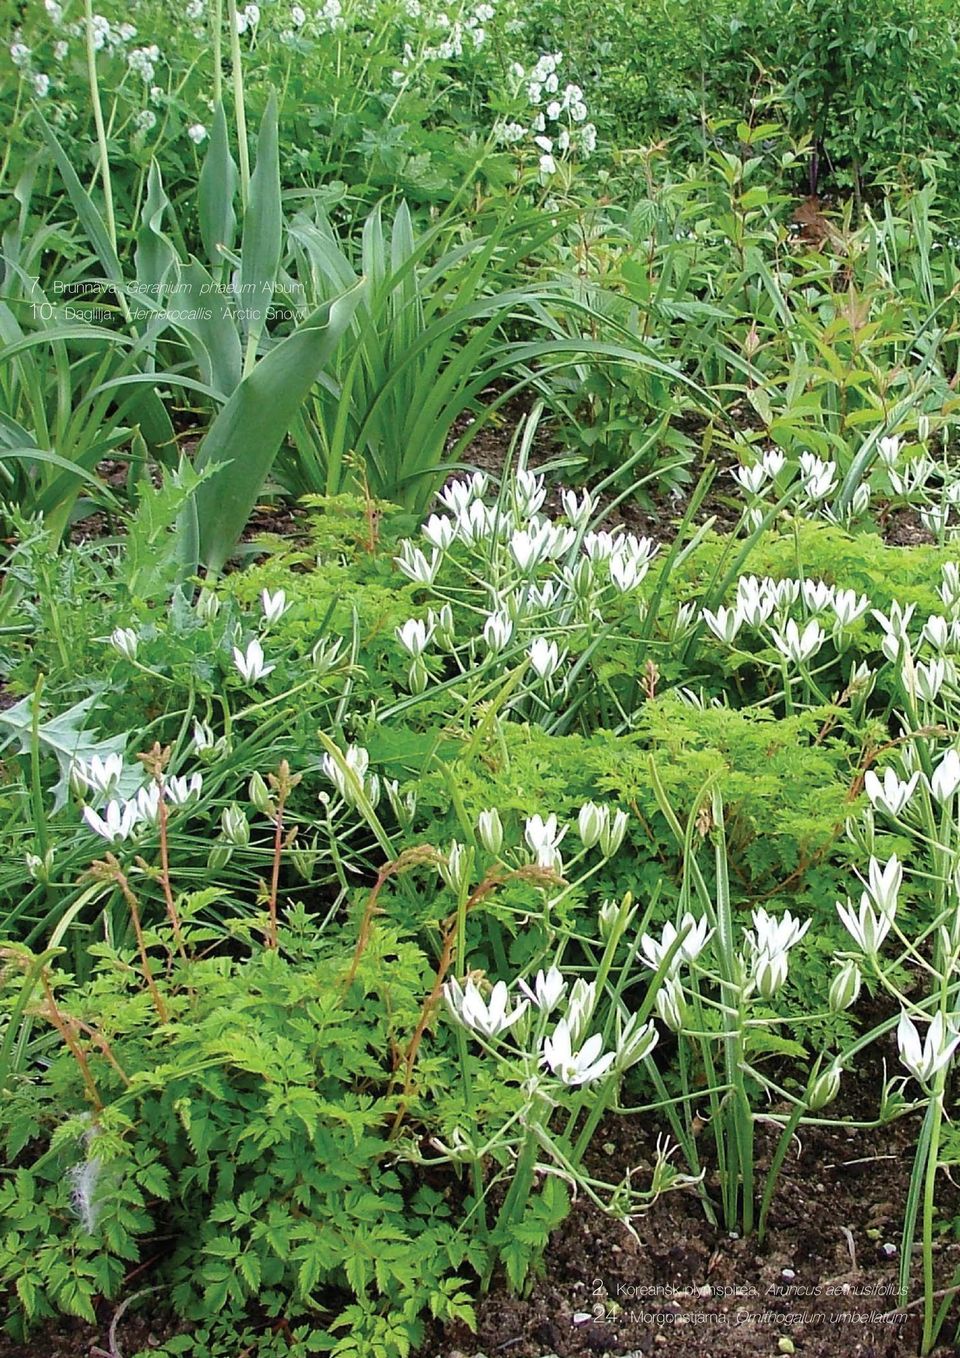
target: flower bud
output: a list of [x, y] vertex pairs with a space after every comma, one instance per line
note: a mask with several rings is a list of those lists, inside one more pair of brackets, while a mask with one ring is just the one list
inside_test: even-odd
[[828, 1002], [831, 1013], [838, 1014], [851, 1007], [856, 1001], [860, 993], [862, 977], [860, 970], [856, 963], [851, 960], [845, 963], [834, 978], [829, 990]]
[[85, 772], [85, 767], [82, 760], [74, 759], [70, 766], [68, 780], [70, 791], [76, 797], [82, 800], [86, 798], [89, 788], [89, 784]]
[[616, 901], [607, 899], [602, 904], [598, 913], [598, 921], [600, 937], [605, 944], [612, 935], [619, 917], [620, 907]]
[[54, 850], [51, 846], [42, 856], [28, 851], [25, 855], [25, 859], [27, 870], [32, 879], [45, 884], [49, 882], [54, 860]]
[[495, 857], [499, 856], [503, 841], [503, 829], [500, 817], [496, 807], [481, 812], [478, 818], [478, 831], [482, 845], [487, 852]]
[[893, 632], [886, 632], [881, 643], [881, 651], [885, 658], [893, 664], [900, 662], [902, 666], [905, 657], [909, 656], [910, 648], [908, 638], [900, 636]]
[[441, 650], [451, 651], [454, 647], [455, 643], [454, 620], [450, 603], [445, 603], [437, 614], [431, 609], [428, 616], [428, 624], [434, 631], [434, 637], [437, 645]]
[[878, 1121], [882, 1124], [898, 1119], [902, 1116], [907, 1106], [904, 1094], [905, 1078], [893, 1076], [889, 1078], [882, 1087], [878, 1115]]
[[860, 818], [848, 817], [845, 822], [845, 833], [847, 838], [858, 850], [862, 856], [873, 856], [875, 848], [875, 818], [871, 807], [865, 807]]
[[250, 835], [249, 823], [239, 804], [233, 803], [222, 810], [221, 821], [223, 838], [231, 845], [244, 847], [249, 843]]
[[847, 684], [848, 691], [852, 697], [868, 697], [872, 691], [876, 680], [876, 673], [864, 662], [852, 665], [849, 674]]
[[193, 726], [193, 743], [195, 751], [200, 755], [213, 749], [215, 741], [213, 730], [207, 723], [195, 720]]
[[593, 564], [588, 557], [582, 557], [570, 573], [569, 580], [572, 590], [579, 599], [586, 599], [593, 591], [595, 580], [595, 573]]
[[429, 679], [429, 675], [422, 657], [417, 654], [410, 665], [408, 676], [408, 687], [410, 692], [415, 695], [421, 695], [427, 687]]
[[771, 954], [765, 952], [758, 955], [754, 967], [754, 978], [758, 992], [762, 998], [768, 1000], [772, 998], [782, 986], [787, 977], [788, 961], [786, 952]]
[[573, 1045], [578, 1047], [587, 1034], [596, 1001], [596, 982], [585, 982], [582, 977], [578, 977], [571, 988], [565, 1019], [566, 1024], [570, 1032]]
[[659, 1035], [653, 1024], [649, 1022], [641, 1024], [637, 1015], [633, 1015], [624, 1023], [618, 1011], [615, 1068], [622, 1073], [650, 1055], [657, 1043]]
[[854, 492], [851, 503], [851, 514], [855, 517], [859, 517], [866, 513], [870, 506], [871, 495], [869, 486], [865, 483], [861, 483]]
[[111, 634], [110, 641], [113, 646], [120, 654], [131, 662], [136, 659], [139, 641], [137, 633], [131, 628], [116, 628]]
[[343, 643], [341, 637], [329, 642], [326, 638], [321, 638], [313, 647], [310, 654], [312, 663], [321, 675], [327, 672], [338, 662]]
[[265, 815], [273, 815], [275, 808], [266, 785], [260, 773], [255, 771], [250, 780], [248, 788], [249, 799], [254, 808]]
[[215, 619], [221, 610], [221, 601], [213, 592], [207, 589], [201, 589], [195, 604], [195, 610], [198, 616], [202, 621], [209, 622]]
[[609, 814], [601, 830], [600, 839], [600, 847], [605, 857], [610, 858], [617, 852], [623, 841], [628, 821], [627, 813], [618, 809], [611, 818]]
[[655, 1004], [658, 1015], [668, 1028], [675, 1032], [680, 1032], [684, 1024], [686, 1009], [682, 986], [677, 977], [665, 976], [655, 997]]
[[383, 785], [385, 789], [390, 806], [401, 828], [409, 830], [412, 826], [417, 806], [417, 796], [416, 791], [412, 789], [401, 795], [399, 789], [399, 784], [397, 780], [385, 780]]
[[604, 828], [609, 820], [609, 808], [601, 807], [592, 802], [587, 802], [581, 807], [578, 818], [578, 824], [579, 834], [585, 848], [592, 849], [599, 841]]
[[440, 875], [449, 888], [455, 892], [460, 892], [466, 888], [469, 872], [469, 857], [467, 849], [457, 841], [452, 840], [445, 861], [441, 861], [439, 867]]
[[290, 859], [295, 869], [304, 882], [310, 883], [314, 879], [317, 854], [316, 848], [317, 842], [315, 835], [309, 846], [291, 848]]
[[825, 1107], [835, 1099], [839, 1091], [841, 1076], [841, 1067], [835, 1062], [812, 1081], [808, 1088], [806, 1102], [810, 1111], [815, 1112]]
[[223, 868], [229, 862], [233, 852], [232, 846], [222, 841], [218, 841], [211, 844], [207, 859], [207, 864], [210, 869], [215, 871]]

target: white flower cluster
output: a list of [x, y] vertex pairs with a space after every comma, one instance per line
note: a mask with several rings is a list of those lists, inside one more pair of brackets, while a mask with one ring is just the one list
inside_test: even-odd
[[474, 5], [462, 7], [459, 13], [451, 14], [446, 7], [435, 11], [426, 8], [417, 0], [408, 0], [404, 7], [407, 17], [417, 22], [426, 40], [416, 47], [409, 39], [405, 41], [399, 68], [392, 73], [394, 86], [403, 86], [409, 83], [414, 72], [427, 63], [438, 61], [447, 62], [461, 58], [466, 50], [477, 50], [485, 44], [487, 36], [487, 25], [495, 16], [495, 7], [484, 0]]
[[160, 49], [154, 44], [133, 49], [127, 54], [127, 62], [130, 69], [141, 77], [145, 84], [149, 85], [153, 81], [157, 64], [161, 59]]
[[809, 929], [811, 921], [807, 920], [802, 924], [787, 911], [780, 916], [772, 916], [762, 907], [752, 911], [753, 928], [743, 930], [747, 953], [744, 968], [748, 986], [755, 987], [761, 998], [770, 999], [781, 988], [787, 978], [789, 953]]
[[[112, 845], [133, 838], [142, 828], [156, 826], [159, 817], [162, 786], [155, 780], [138, 788], [132, 796], [123, 799], [119, 794], [120, 788], [134, 775], [132, 770], [128, 773], [119, 754], [110, 754], [102, 758], [95, 754], [88, 762], [81, 759], [74, 760], [70, 773], [70, 783], [76, 795], [84, 799], [83, 818], [90, 829]], [[171, 805], [180, 809], [199, 799], [202, 792], [202, 774], [195, 772], [188, 776], [171, 776], [163, 779], [162, 794]], [[102, 815], [94, 808], [106, 799]]]
[[[889, 501], [891, 495], [918, 509], [922, 523], [933, 536], [950, 540], [960, 534], [960, 475], [948, 462], [939, 467], [925, 454], [902, 460], [903, 446], [899, 435], [887, 435], [877, 439], [877, 463], [870, 476], [855, 488], [844, 520], [855, 519], [865, 514], [875, 499]], [[834, 522], [838, 516], [827, 501], [839, 489], [840, 479], [837, 462], [806, 452], [800, 455], [794, 485], [802, 512], [811, 517], [820, 516]], [[731, 474], [748, 497], [750, 523], [758, 525], [770, 507], [771, 491], [774, 498], [786, 488], [781, 476], [787, 460], [780, 450], [772, 449], [765, 452], [758, 461], [733, 468]]]
[[[921, 898], [928, 903], [934, 896], [930, 880], [940, 878], [940, 914], [920, 940], [929, 936], [933, 945], [933, 964], [924, 963], [924, 970], [942, 979], [954, 972], [960, 949], [960, 875], [952, 849], [943, 862], [944, 844], [949, 844], [960, 801], [960, 757], [950, 723], [939, 720], [944, 687], [952, 690], [945, 702], [948, 717], [957, 692], [958, 670], [955, 657], [960, 651], [960, 567], [946, 563], [938, 590], [945, 614], [930, 615], [919, 629], [914, 622], [915, 607], [892, 601], [887, 612], [871, 611], [883, 631], [882, 652], [897, 672], [907, 711], [901, 720], [904, 737], [887, 751], [883, 764], [865, 770], [862, 783], [869, 803], [861, 820], [847, 821], [848, 836], [869, 855], [858, 907], [848, 898], [836, 902], [837, 913], [856, 950], [854, 956], [840, 956], [840, 969], [830, 988], [830, 1008], [837, 1013], [855, 1002], [861, 987], [861, 964], [876, 976], [883, 971], [880, 955], [888, 936], [895, 935], [900, 960], [910, 952], [916, 957], [916, 944], [900, 929], [897, 918], [904, 871], [896, 852], [883, 863], [874, 853], [877, 819], [889, 820], [900, 837], [913, 839], [920, 854], [933, 855], [933, 875], [927, 867], [918, 869]], [[915, 1002], [888, 984], [903, 1005], [897, 1035], [902, 1066], [927, 1089], [950, 1063], [960, 1042], [960, 1015], [946, 1010], [946, 990], [937, 984], [929, 1001]], [[919, 1017], [930, 1023], [923, 1038], [915, 1020]], [[950, 742], [945, 749], [939, 740], [945, 733]]]
[[[836, 907], [840, 920], [859, 952], [875, 966], [886, 937], [895, 927], [899, 893], [903, 878], [902, 865], [894, 854], [883, 865], [871, 855], [858, 912], [848, 898], [845, 903], [837, 902]], [[937, 1074], [949, 1065], [960, 1042], [960, 1015], [947, 1016], [938, 1008], [922, 1041], [915, 1022], [904, 1007], [896, 1031], [901, 1064], [921, 1085], [928, 1086]], [[856, 961], [847, 959], [830, 987], [830, 1005], [835, 1013], [854, 1003], [860, 992], [861, 973]], [[953, 933], [944, 926], [941, 931], [947, 956], [955, 952], [958, 943], [955, 924]], [[960, 759], [957, 759], [954, 792], [960, 783]], [[913, 778], [906, 799], [912, 795], [917, 780]], [[885, 779], [887, 795], [893, 790], [889, 780]], [[902, 787], [897, 801], [904, 800]]]
[[[95, 51], [107, 48], [120, 48], [131, 42], [137, 35], [137, 29], [133, 24], [125, 23], [115, 26], [105, 17], [99, 14], [93, 14], [91, 26]], [[80, 37], [84, 35], [84, 26], [79, 23], [68, 26], [67, 31], [73, 36]]]
[[686, 1014], [684, 989], [680, 977], [681, 967], [695, 963], [713, 935], [705, 919], [697, 919], [689, 912], [683, 916], [678, 929], [671, 921], [665, 925], [659, 940], [648, 934], [641, 936], [640, 947], [645, 965], [656, 971], [667, 965], [655, 998], [658, 1015], [671, 1030], [678, 1032], [682, 1029]]
[[[588, 531], [595, 505], [589, 493], [562, 492], [561, 501], [566, 522], [559, 522], [540, 513], [546, 497], [544, 477], [520, 468], [506, 493], [493, 503], [487, 504], [488, 479], [482, 474], [448, 483], [438, 498], [445, 513], [433, 513], [421, 528], [427, 549], [404, 539], [395, 563], [409, 579], [422, 586], [434, 588], [444, 558], [456, 545], [478, 559], [474, 573], [485, 582], [489, 602], [478, 618], [476, 631], [466, 644], [472, 651], [473, 664], [487, 659], [508, 668], [524, 652], [532, 672], [543, 683], [554, 679], [569, 653], [551, 633], [573, 630], [587, 640], [608, 603], [639, 588], [658, 549], [650, 539], [624, 532]], [[412, 659], [410, 690], [422, 693], [430, 678], [424, 658], [431, 643], [446, 651], [457, 650], [449, 608], [446, 613], [431, 610], [425, 620], [411, 619], [397, 634]]]
[[511, 76], [518, 89], [525, 87], [526, 96], [532, 111], [529, 126], [514, 120], [502, 123], [498, 130], [501, 141], [506, 145], [516, 145], [530, 137], [537, 151], [541, 178], [545, 180], [557, 172], [557, 157], [578, 154], [586, 158], [596, 150], [596, 125], [587, 121], [588, 111], [583, 91], [578, 85], [571, 83], [561, 86], [559, 73], [563, 58], [562, 52], [542, 54], [528, 72], [517, 62], [511, 68]]
[[[296, 3], [292, 5], [288, 13], [288, 22], [279, 32], [279, 38], [281, 42], [288, 45], [296, 42], [301, 35], [307, 32], [313, 33], [326, 34], [343, 29], [346, 23], [341, 0], [324, 0], [323, 4], [312, 8], [309, 13], [302, 5]], [[360, 18], [359, 10], [353, 10], [354, 17]]]
[[316, 12], [316, 21], [320, 27], [331, 31], [344, 27], [344, 21], [341, 0], [325, 0]]
[[[956, 687], [958, 676], [956, 656], [960, 653], [960, 570], [955, 563], [945, 563], [939, 592], [948, 616], [938, 614], [928, 617], [914, 639], [909, 634], [916, 606], [903, 606], [894, 599], [887, 613], [871, 607], [867, 596], [811, 578], [803, 580], [742, 577], [738, 580], [736, 598], [731, 605], [701, 612], [703, 620], [718, 639], [732, 646], [743, 628], [762, 632], [791, 666], [802, 667], [817, 655], [829, 638], [840, 652], [850, 644], [849, 627], [869, 613], [883, 633], [880, 648], [885, 659], [899, 667], [906, 689], [923, 702], [934, 703], [944, 685]], [[854, 674], [861, 687], [871, 680], [871, 672], [861, 664]]]
[[10, 58], [14, 65], [21, 70], [24, 79], [28, 80], [32, 86], [34, 94], [39, 98], [45, 98], [50, 91], [51, 83], [49, 76], [42, 72], [34, 70], [32, 66], [33, 51], [22, 41], [21, 35], [17, 33], [9, 48]]
[[894, 495], [917, 507], [923, 524], [933, 536], [951, 541], [960, 534], [960, 523], [951, 521], [951, 514], [960, 513], [960, 477], [952, 462], [945, 462], [939, 469], [926, 454], [908, 458], [900, 466], [902, 448], [900, 438], [895, 436], [878, 439], [878, 458]]
[[452, 18], [443, 10], [433, 17], [435, 26], [444, 35], [440, 41], [424, 48], [424, 59], [446, 61], [462, 57], [467, 42], [474, 48], [482, 47], [486, 39], [486, 24], [495, 17], [494, 7], [487, 3], [480, 3], [473, 10], [463, 13], [460, 17]]
[[[490, 1043], [513, 1028], [521, 1049], [529, 1049], [531, 1038], [539, 1050], [539, 1062], [564, 1084], [575, 1086], [597, 1081], [610, 1071], [620, 1072], [651, 1054], [657, 1042], [657, 1029], [625, 1011], [617, 1013], [617, 1038], [612, 1050], [604, 1053], [601, 1035], [588, 1036], [596, 1004], [596, 984], [579, 977], [570, 988], [564, 1012], [551, 1033], [544, 1032], [542, 1022], [532, 1025], [526, 1022], [528, 1011], [544, 1019], [559, 1007], [569, 986], [558, 968], [554, 966], [539, 972], [532, 984], [523, 978], [517, 984], [523, 998], [513, 999], [507, 983], [497, 982], [485, 999], [478, 984], [470, 977], [464, 986], [454, 980], [444, 985], [445, 1000], [454, 1019]], [[686, 995], [682, 974], [695, 967], [714, 935], [706, 919], [687, 912], [677, 925], [667, 922], [659, 938], [645, 933], [639, 941], [640, 961], [659, 976], [654, 1000], [659, 1017], [673, 1032], [682, 1033], [686, 1019]], [[752, 912], [751, 927], [743, 929], [743, 951], [740, 956], [741, 992], [744, 1002], [754, 995], [769, 1001], [787, 979], [790, 952], [809, 930], [810, 921], [801, 922], [787, 911], [776, 917], [760, 907]], [[616, 906], [607, 903], [600, 913], [601, 933], [606, 915], [619, 913]]]
[[[563, 1013], [550, 1032], [540, 1031], [542, 1024], [562, 1002], [569, 984], [555, 965], [538, 972], [532, 984], [522, 978], [517, 985], [525, 998], [514, 1000], [507, 984], [501, 980], [492, 986], [486, 999], [478, 983], [471, 977], [463, 984], [453, 979], [445, 983], [443, 991], [448, 1010], [455, 1021], [490, 1043], [519, 1026], [521, 1047], [534, 1040], [539, 1063], [567, 1087], [577, 1087], [596, 1082], [611, 1072], [619, 1074], [651, 1055], [659, 1036], [652, 1023], [641, 1023], [636, 1015], [620, 1019], [614, 1050], [603, 1052], [603, 1034], [588, 1035], [596, 1003], [596, 984], [577, 978], [569, 989]], [[524, 1022], [530, 1012], [539, 1015], [541, 1022], [534, 1031]]]
[[[841, 651], [848, 642], [847, 629], [870, 609], [870, 600], [851, 589], [839, 589], [820, 580], [787, 578], [778, 581], [768, 577], [760, 579], [752, 575], [739, 577], [735, 602], [714, 611], [703, 609], [701, 616], [709, 628], [720, 640], [732, 645], [743, 627], [764, 632], [786, 661], [795, 666], [803, 665], [814, 657], [830, 636]], [[801, 623], [790, 615], [795, 608], [800, 611]]]
[[365, 798], [375, 808], [380, 798], [380, 781], [376, 774], [368, 774], [369, 764], [369, 755], [366, 749], [356, 744], [351, 744], [336, 757], [329, 753], [324, 754], [321, 765], [324, 774], [334, 786], [340, 797], [348, 806], [356, 806], [361, 798]]

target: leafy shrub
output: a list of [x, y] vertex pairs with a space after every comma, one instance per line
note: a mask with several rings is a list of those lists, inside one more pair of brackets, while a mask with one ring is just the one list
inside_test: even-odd
[[[97, 1296], [114, 1297], [146, 1237], [167, 1241], [162, 1268], [173, 1307], [188, 1319], [220, 1315], [219, 1328], [227, 1333], [253, 1302], [267, 1323], [299, 1314], [326, 1312], [328, 1339], [314, 1327], [313, 1345], [334, 1351], [404, 1353], [423, 1336], [420, 1312], [470, 1321], [471, 1310], [456, 1270], [477, 1261], [448, 1198], [412, 1173], [387, 1133], [400, 1099], [391, 1089], [390, 1053], [416, 1025], [429, 972], [421, 950], [388, 928], [381, 928], [344, 985], [350, 959], [342, 938], [319, 935], [303, 911], [293, 911], [283, 953], [259, 950], [178, 965], [173, 989], [157, 980], [167, 1022], [161, 1022], [145, 988], [132, 985], [139, 968], [136, 952], [96, 945], [96, 972], [85, 992], [59, 997], [50, 988], [39, 1018], [63, 1031], [94, 1033], [100, 1054], [81, 1067], [67, 1045], [60, 1048], [42, 1085], [18, 1081], [3, 1116], [5, 1148], [16, 1169], [0, 1187], [0, 1208], [5, 1224], [0, 1281], [16, 1288], [26, 1322], [63, 1310], [92, 1320]], [[428, 1079], [441, 1087], [450, 1078], [442, 1059], [435, 1056]], [[208, 930], [187, 927], [185, 941], [191, 949], [210, 937]], [[15, 979], [20, 954], [4, 958]], [[151, 931], [148, 947], [164, 943]]]

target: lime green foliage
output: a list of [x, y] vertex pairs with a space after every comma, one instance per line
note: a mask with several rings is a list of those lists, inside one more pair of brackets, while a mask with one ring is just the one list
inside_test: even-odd
[[[309, 766], [293, 802], [295, 816], [308, 825], [317, 821], [319, 731], [345, 733], [367, 745], [381, 774], [419, 793], [437, 843], [458, 832], [458, 814], [470, 821], [488, 805], [520, 818], [545, 806], [569, 815], [584, 801], [607, 793], [644, 816], [631, 830], [639, 884], [650, 891], [664, 874], [662, 825], [647, 842], [641, 825], [658, 826], [658, 814], [646, 771], [652, 755], [681, 814], [687, 814], [708, 778], [717, 772], [736, 836], [745, 907], [767, 896], [797, 869], [821, 872], [820, 859], [838, 839], [850, 790], [866, 748], [883, 742], [882, 731], [867, 717], [826, 705], [786, 719], [774, 706], [751, 707], [772, 690], [748, 652], [732, 666], [725, 648], [703, 628], [695, 652], [686, 641], [671, 641], [668, 621], [677, 605], [700, 599], [730, 566], [730, 540], [708, 536], [668, 575], [660, 609], [663, 626], [651, 632], [637, 612], [622, 614], [601, 655], [579, 675], [580, 738], [522, 726], [506, 740], [498, 727], [477, 728], [469, 674], [413, 699], [406, 691], [407, 658], [395, 632], [409, 617], [427, 613], [423, 591], [399, 575], [393, 563], [398, 538], [413, 526], [403, 512], [344, 498], [329, 502], [310, 519], [310, 546], [285, 546], [263, 564], [224, 581], [219, 615], [207, 621], [178, 593], [167, 611], [160, 606], [167, 575], [143, 571], [142, 535], [159, 551], [164, 541], [160, 520], [135, 523], [128, 550], [108, 576], [105, 554], [78, 549], [56, 558], [43, 535], [24, 542], [15, 560], [23, 613], [31, 621], [7, 641], [21, 693], [32, 693], [38, 673], [45, 673], [38, 734], [43, 788], [64, 777], [44, 745], [46, 724], [80, 702], [87, 744], [107, 738], [131, 760], [155, 739], [172, 745], [176, 763], [189, 762], [192, 722], [212, 722], [219, 735], [229, 714], [230, 754], [209, 764], [199, 824], [216, 833], [220, 801], [231, 802], [253, 768], [272, 769], [283, 756]], [[801, 523], [794, 534], [760, 539], [740, 569], [777, 578], [802, 573], [866, 593], [881, 610], [894, 598], [916, 603], [922, 615], [938, 611], [936, 585], [943, 562], [957, 557], [954, 548], [891, 548], [874, 535], [852, 536], [829, 524]], [[0, 878], [15, 919], [42, 921], [51, 905], [42, 882], [20, 891], [20, 860], [36, 838], [30, 805], [15, 794], [20, 776], [31, 782], [30, 730], [21, 721], [17, 738], [24, 759], [11, 765], [6, 797], [14, 817], [7, 830], [19, 845]], [[285, 589], [291, 604], [263, 641], [276, 667], [256, 699], [242, 694], [230, 652], [237, 638], [255, 635], [260, 590]], [[60, 912], [81, 894], [73, 881], [94, 848], [72, 802], [50, 820], [47, 832], [57, 848]], [[241, 898], [268, 862], [269, 838], [258, 833], [249, 848], [234, 849], [227, 880]], [[608, 690], [637, 709], [630, 736], [595, 734]], [[114, 628], [133, 626], [141, 634], [135, 671], [106, 641]], [[183, 872], [202, 874], [208, 846], [174, 831]], [[845, 687], [851, 660], [840, 652], [821, 684], [828, 699]], [[857, 654], [879, 657], [880, 630], [866, 618], [856, 625]], [[307, 660], [314, 648], [339, 641], [342, 655], [330, 669]], [[703, 711], [677, 702], [670, 689], [692, 684], [706, 696]], [[473, 614], [464, 595], [455, 608], [455, 632], [469, 638]], [[651, 660], [659, 670], [657, 698], [643, 700], [644, 665]], [[727, 694], [731, 671], [737, 679], [736, 708], [711, 708], [709, 698]], [[311, 860], [315, 882], [336, 876], [326, 850]], [[828, 915], [833, 885], [821, 878], [811, 905]], [[451, 777], [458, 784], [462, 814], [450, 806]], [[657, 567], [642, 591], [650, 598], [659, 590]], [[0, 730], [12, 737], [16, 711], [0, 719]], [[805, 892], [804, 873], [787, 890]], [[167, 529], [180, 501], [170, 499]]]
[[[960, 549], [955, 543], [942, 546], [922, 542], [908, 547], [888, 545], [878, 533], [852, 533], [827, 523], [809, 520], [797, 522], [789, 533], [763, 536], [743, 559], [742, 572], [781, 579], [790, 576], [822, 579], [830, 584], [867, 594], [878, 610], [889, 606], [892, 599], [915, 604], [921, 614], [937, 613], [941, 606], [937, 588], [944, 563], [960, 561]], [[693, 597], [698, 582], [711, 577], [721, 563], [730, 561], [731, 551], [729, 540], [715, 535], [694, 550], [684, 571], [684, 583], [676, 586], [679, 597]]]

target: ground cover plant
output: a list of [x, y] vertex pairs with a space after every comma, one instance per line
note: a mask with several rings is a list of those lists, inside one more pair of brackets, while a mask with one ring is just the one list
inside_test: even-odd
[[960, 1243], [954, 1065], [960, 1038], [960, 503], [955, 138], [957, 7], [949, 0], [846, 6], [609, 0], [597, 5], [192, 1], [181, 11], [151, 0], [118, 11], [50, 2], [17, 13], [5, 52], [0, 323], [0, 1143], [0, 1353], [389, 1358], [517, 1353], [948, 1353], [957, 1343]]

